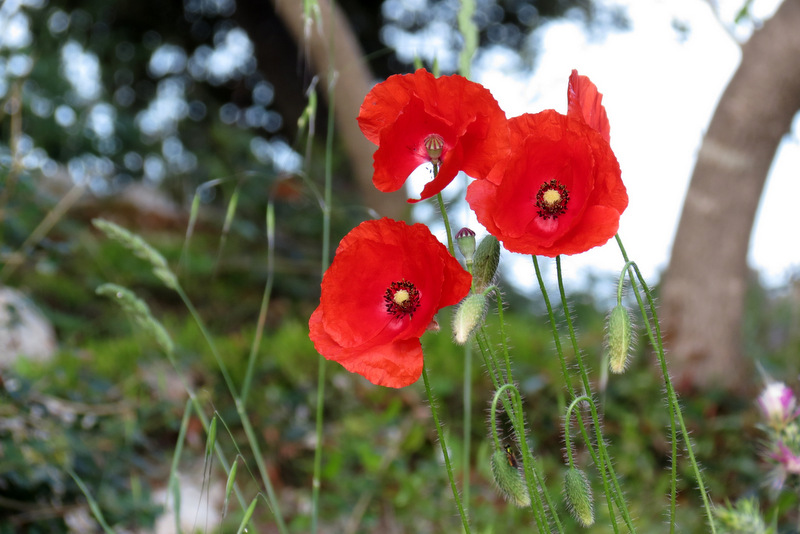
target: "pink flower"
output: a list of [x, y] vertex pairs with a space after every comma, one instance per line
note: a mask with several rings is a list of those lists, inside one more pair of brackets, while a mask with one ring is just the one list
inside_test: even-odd
[[771, 486], [775, 489], [781, 489], [785, 482], [786, 477], [790, 474], [800, 475], [800, 456], [791, 451], [782, 441], [777, 442], [777, 452], [769, 453], [770, 458], [778, 462], [770, 476]]
[[796, 397], [791, 389], [782, 382], [770, 382], [758, 397], [757, 401], [760, 411], [770, 426], [777, 429], [781, 429], [790, 421], [795, 418], [798, 414]]

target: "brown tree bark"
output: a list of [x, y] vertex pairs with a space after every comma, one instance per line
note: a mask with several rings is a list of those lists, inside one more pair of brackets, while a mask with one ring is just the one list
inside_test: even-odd
[[[377, 190], [372, 183], [372, 156], [376, 147], [363, 136], [356, 121], [362, 101], [372, 86], [372, 75], [364, 58], [364, 54], [346, 18], [339, 8], [328, 0], [318, 0], [320, 15], [319, 23], [313, 22], [307, 25], [303, 15], [303, 2], [296, 0], [273, 0], [276, 12], [294, 38], [300, 50], [305, 50], [313, 70], [319, 77], [319, 88], [323, 95], [334, 108], [336, 126], [346, 152], [357, 184], [367, 205], [379, 214], [397, 219], [407, 215], [406, 193], [403, 189], [394, 193], [384, 193]], [[333, 99], [329, 98], [333, 89]]]
[[747, 255], [751, 232], [767, 174], [781, 139], [790, 129], [793, 117], [800, 105], [800, 0], [785, 0], [771, 19], [765, 22], [742, 47], [741, 63], [723, 94], [701, 145], [673, 245], [671, 259], [661, 287], [663, 320], [670, 367], [677, 385], [683, 390], [717, 388], [733, 390], [745, 384], [753, 372], [752, 363], [744, 357], [742, 346], [742, 323], [748, 274]]

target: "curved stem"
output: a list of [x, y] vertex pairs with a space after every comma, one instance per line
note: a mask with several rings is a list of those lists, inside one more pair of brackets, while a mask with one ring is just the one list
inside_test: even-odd
[[[537, 257], [534, 255], [532, 259], [534, 266], [541, 293], [546, 306], [551, 326], [552, 333], [560, 363], [565, 386], [569, 392], [570, 400], [578, 396], [572, 386], [561, 342], [555, 317], [549, 297], [548, 292], [543, 280]], [[611, 494], [609, 491], [605, 463], [602, 459], [602, 455], [591, 446], [591, 440], [585, 427], [582, 417], [578, 417], [578, 424], [589, 452], [595, 465], [598, 467], [606, 496]], [[609, 511], [609, 515], [615, 533], [618, 533], [617, 521], [611, 503], [607, 500]]]
[[570, 430], [569, 430], [572, 414], [572, 412], [579, 402], [585, 401], [592, 403], [592, 399], [586, 395], [582, 395], [582, 396], [575, 398], [571, 403], [566, 412], [565, 431], [565, 446], [568, 456], [568, 462], [570, 467], [574, 467], [573, 451], [571, 445]]
[[[549, 532], [546, 511], [540, 495], [544, 495], [551, 510], [553, 509], [552, 504], [542, 478], [533, 464], [533, 458], [528, 446], [524, 431], [524, 421], [522, 421], [522, 411], [520, 394], [515, 385], [506, 383], [496, 390], [493, 398], [490, 412], [492, 432], [496, 447], [500, 448], [496, 419], [497, 405], [498, 399], [506, 405], [510, 396], [514, 404], [514, 410], [505, 409], [511, 420], [516, 435], [522, 457], [526, 483], [530, 499], [530, 506], [540, 532]], [[563, 532], [557, 516], [553, 514], [554, 520], [559, 528], [559, 532]], [[505, 395], [507, 390], [510, 395]]]
[[[636, 532], [633, 524], [613, 467], [610, 456], [607, 450], [595, 404], [590, 402], [590, 409], [593, 425], [595, 429], [597, 447], [601, 460], [601, 474], [607, 469], [613, 486], [613, 491], [609, 494], [605, 474], [603, 477], [603, 481], [607, 495], [611, 495], [617, 506], [627, 526], [631, 532]], [[564, 288], [560, 257], [556, 256], [557, 277], [562, 305], [568, 328], [569, 335], [578, 366], [585, 394], [591, 394], [591, 387], [583, 358], [579, 348]], [[611, 507], [611, 501], [608, 506]]]
[[[631, 284], [639, 304], [651, 345], [655, 348], [664, 381], [671, 413], [677, 418], [686, 450], [690, 460], [704, 505], [706, 515], [712, 534], [716, 534], [716, 528], [713, 513], [708, 495], [693, 449], [678, 401], [676, 393], [670, 378], [666, 362], [662, 336], [655, 303], [651, 292], [638, 267], [635, 263], [630, 263], [633, 268], [645, 294], [652, 319], [652, 326], [648, 319], [645, 307], [637, 288], [635, 279], [631, 277]], [[624, 260], [629, 261], [627, 254], [618, 234], [616, 239]], [[673, 447], [673, 454], [676, 454], [675, 447]]]

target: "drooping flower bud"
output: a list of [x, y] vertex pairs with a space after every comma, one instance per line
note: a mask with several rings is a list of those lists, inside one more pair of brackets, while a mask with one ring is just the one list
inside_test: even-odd
[[492, 284], [499, 264], [500, 252], [500, 243], [493, 235], [487, 235], [480, 243], [475, 254], [475, 263], [473, 273], [473, 288], [476, 293], [481, 293]]
[[496, 486], [505, 499], [518, 507], [525, 507], [530, 505], [530, 497], [526, 483], [517, 465], [512, 451], [507, 446], [507, 450], [496, 449], [492, 455], [491, 464], [491, 469]]
[[468, 228], [464, 227], [455, 236], [457, 247], [458, 245], [459, 250], [465, 259], [467, 266], [469, 266], [473, 263], [476, 247], [475, 232]]
[[594, 523], [593, 502], [591, 487], [585, 473], [581, 470], [575, 467], [570, 467], [565, 475], [564, 486], [564, 494], [567, 505], [575, 519], [586, 528]]
[[482, 293], [470, 293], [459, 305], [453, 317], [453, 334], [456, 343], [463, 345], [476, 328], [480, 326], [484, 318], [487, 306], [487, 299]]
[[627, 309], [619, 303], [612, 310], [608, 318], [607, 327], [607, 343], [609, 354], [609, 366], [611, 371], [615, 373], [622, 373], [627, 366], [633, 334], [630, 316]]

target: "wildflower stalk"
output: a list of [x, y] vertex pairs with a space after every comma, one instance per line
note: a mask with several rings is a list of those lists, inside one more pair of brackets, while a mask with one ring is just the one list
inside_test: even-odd
[[[535, 465], [532, 453], [529, 449], [525, 432], [522, 406], [520, 392], [514, 384], [507, 383], [496, 390], [492, 403], [491, 423], [495, 445], [500, 445], [496, 430], [496, 412], [498, 398], [506, 405], [510, 396], [513, 409], [506, 408], [506, 412], [510, 417], [520, 448], [527, 487], [531, 502], [530, 505], [540, 532], [551, 532], [547, 516], [547, 510], [549, 509], [558, 532], [565, 533], [556, 512], [548, 492], [544, 484], [544, 480]], [[547, 509], [542, 501], [542, 495], [546, 500]]]
[[[615, 236], [619, 248], [624, 260], [636, 272], [636, 278], [631, 277], [631, 286], [636, 297], [643, 318], [650, 343], [655, 348], [665, 385], [670, 411], [677, 419], [689, 460], [694, 472], [696, 481], [702, 498], [707, 519], [712, 534], [716, 534], [716, 527], [708, 493], [705, 486], [693, 449], [678, 401], [676, 393], [671, 381], [667, 367], [661, 331], [656, 308], [652, 293], [635, 262], [630, 262], [619, 235]], [[652, 319], [652, 326], [643, 301], [639, 292], [636, 279], [641, 283]], [[677, 450], [673, 446], [673, 464], [676, 463]]]
[[[448, 216], [447, 217], [446, 207], [441, 193], [437, 193], [436, 197], [440, 212], [441, 213], [446, 232], [448, 249], [451, 255], [455, 256], [454, 245], [451, 228]], [[436, 174], [434, 171], [434, 178]]]
[[582, 402], [594, 404], [593, 399], [587, 395], [583, 395], [573, 400], [567, 409], [564, 436], [568, 459], [568, 470], [565, 476], [564, 496], [568, 506], [576, 519], [584, 526], [589, 526], [594, 523], [593, 503], [591, 493], [591, 487], [583, 471], [576, 467], [574, 461], [570, 435], [570, 428], [573, 410]]
[[[332, 17], [328, 31], [329, 38], [328, 51], [330, 69], [328, 75], [329, 84], [328, 91], [328, 100], [331, 104], [328, 109], [325, 155], [324, 180], [324, 197], [322, 205], [323, 227], [322, 244], [321, 277], [328, 268], [328, 260], [330, 253], [332, 186], [333, 145], [335, 127], [335, 109], [336, 73], [334, 69], [335, 47]], [[319, 505], [319, 497], [321, 485], [324, 403], [326, 370], [326, 359], [320, 354], [318, 358], [318, 369], [317, 392], [315, 420], [315, 448], [312, 480], [311, 533], [316, 534], [318, 527]], [[308, 10], [304, 10], [306, 21], [310, 20]], [[330, 8], [332, 13], [336, 3], [332, 0]]]
[[[533, 463], [533, 457], [528, 449], [525, 434], [524, 418], [519, 391], [513, 383], [510, 364], [510, 359], [503, 317], [502, 295], [495, 287], [489, 287], [486, 292], [494, 290], [497, 296], [498, 312], [500, 322], [501, 342], [505, 363], [505, 377], [495, 352], [490, 348], [485, 329], [483, 325], [476, 338], [496, 393], [493, 400], [491, 415], [491, 424], [496, 447], [500, 446], [496, 433], [496, 401], [500, 399], [507, 414], [512, 422], [515, 434], [518, 438], [523, 459], [523, 467], [529, 495], [533, 495], [530, 506], [541, 532], [549, 532], [546, 509], [555, 510], [544, 484], [543, 479]], [[556, 513], [552, 511], [553, 520], [559, 532], [563, 532], [563, 528]], [[542, 489], [541, 494], [545, 497], [547, 508], [542, 504], [538, 488]], [[503, 394], [506, 390], [510, 391], [514, 396]], [[511, 399], [515, 401], [512, 405]]]
[[[677, 461], [678, 457], [677, 444], [677, 427], [675, 417], [675, 409], [677, 405], [673, 406], [671, 401], [668, 396], [669, 409], [671, 454], [670, 485], [670, 501], [669, 514], [670, 534], [674, 534], [677, 520], [676, 514], [677, 502]], [[628, 260], [622, 269], [618, 284], [617, 297], [618, 305], [621, 304], [622, 292], [626, 273], [631, 281], [631, 285], [639, 303], [642, 315], [649, 330], [650, 325], [647, 319], [645, 310], [642, 306], [641, 297], [635, 285], [634, 274], [635, 262]]]
[[279, 503], [270, 479], [258, 441], [257, 437], [248, 417], [241, 399], [213, 339], [198, 312], [180, 285], [176, 281], [175, 290], [192, 316], [206, 341], [214, 357], [231, 395], [251, 449], [267, 494], [267, 501], [276, 521], [279, 531], [283, 534], [288, 534], [280, 509]]
[[265, 284], [263, 295], [255, 332], [248, 359], [245, 376], [243, 383], [241, 396], [243, 405], [246, 405], [254, 373], [257, 356], [266, 322], [266, 318], [269, 306], [274, 276], [274, 244], [275, 226], [274, 203], [271, 197], [267, 205], [266, 218], [266, 227], [268, 254], [267, 259], [267, 280]]
[[422, 376], [428, 400], [438, 439], [442, 452], [453, 495], [461, 518], [465, 533], [470, 534], [469, 521], [461, 500], [456, 484], [444, 436], [436, 408], [436, 404], [428, 378], [426, 366], [423, 363]]
[[[151, 315], [147, 305], [126, 288], [113, 284], [103, 284], [95, 290], [98, 294], [114, 298], [131, 316], [138, 323], [152, 335], [174, 369], [179, 372], [179, 367], [174, 354], [174, 345], [162, 325]], [[170, 287], [176, 289], [177, 281], [172, 272], [166, 267], [166, 262], [161, 255], [140, 238], [133, 239], [134, 235], [114, 224], [106, 221], [94, 220], [95, 226], [104, 231], [110, 237], [124, 244], [129, 248], [135, 245], [134, 251], [141, 257], [149, 260], [154, 267], [165, 279], [171, 283]], [[203, 410], [196, 393], [193, 388], [185, 379], [183, 375], [179, 373], [179, 378], [200, 421], [207, 435], [210, 427], [208, 418]], [[230, 473], [230, 466], [218, 442], [215, 446], [218, 459], [226, 473]], [[235, 488], [239, 503], [244, 507], [244, 500], [238, 485]], [[173, 468], [177, 465], [177, 458], [181, 455], [176, 447]], [[179, 436], [179, 448], [183, 437]]]
[[[571, 380], [563, 350], [554, 313], [536, 256], [532, 254], [532, 259], [541, 293], [547, 309], [554, 341], [561, 366], [563, 378], [571, 400], [577, 397], [572, 385]], [[591, 440], [585, 427], [582, 417], [578, 417], [579, 428], [594, 463], [597, 467], [601, 476], [604, 493], [607, 497], [612, 494], [608, 484], [608, 476], [606, 470], [606, 464], [599, 452], [599, 443], [597, 452], [591, 445]], [[610, 520], [615, 533], [618, 534], [619, 529], [611, 501], [607, 499]], [[598, 441], [602, 443], [602, 438]]]
[[[611, 494], [627, 526], [631, 532], [636, 532], [616, 475], [603, 437], [600, 423], [595, 404], [591, 402], [590, 408], [593, 425], [595, 429], [598, 451], [602, 460], [603, 469], [608, 469], [609, 477], [613, 485], [613, 490]], [[587, 371], [578, 344], [564, 288], [560, 257], [556, 257], [557, 276], [560, 295], [568, 329], [569, 335], [578, 366], [585, 394], [591, 394], [591, 387]]]
[[[463, 379], [463, 392], [462, 396], [463, 408], [463, 420], [462, 483], [462, 488], [465, 506], [468, 510], [470, 498], [470, 475], [471, 467], [470, 463], [471, 451], [470, 441], [471, 437], [472, 377], [472, 355], [469, 344], [466, 344], [464, 356], [465, 360]], [[443, 198], [440, 191], [436, 196], [438, 204], [446, 232], [449, 253], [455, 258], [455, 250], [451, 227]], [[437, 170], [435, 166], [434, 177]]]

